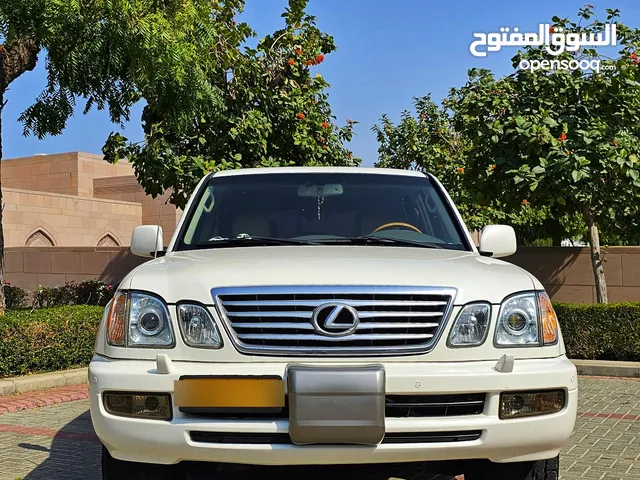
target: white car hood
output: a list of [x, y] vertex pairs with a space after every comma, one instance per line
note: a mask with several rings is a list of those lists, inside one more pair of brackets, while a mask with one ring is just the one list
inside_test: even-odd
[[274, 285], [385, 285], [453, 287], [458, 290], [455, 302], [458, 306], [471, 301], [482, 300], [497, 304], [514, 292], [543, 288], [541, 284], [531, 275], [515, 265], [469, 252], [409, 247], [371, 246], [304, 246], [236, 247], [174, 252], [143, 264], [130, 273], [121, 283], [120, 288], [154, 292], [170, 304], [186, 299], [212, 304], [211, 289], [217, 287]]

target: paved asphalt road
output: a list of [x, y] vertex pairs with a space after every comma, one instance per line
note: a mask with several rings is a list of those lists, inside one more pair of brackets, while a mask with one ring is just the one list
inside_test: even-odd
[[[0, 480], [100, 480], [100, 446], [93, 432], [86, 399], [74, 400], [86, 396], [86, 387], [76, 387], [69, 389], [25, 396], [0, 398]], [[561, 459], [562, 480], [640, 480], [640, 380], [580, 377], [581, 397], [579, 409], [580, 414], [574, 434], [564, 449]], [[310, 480], [309, 471], [278, 474], [257, 471], [250, 478], [272, 478], [298, 480], [304, 475]], [[395, 477], [410, 480], [434, 480], [435, 476], [413, 471], [390, 472]], [[383, 474], [378, 470], [376, 474], [362, 472], [349, 475], [350, 480], [387, 480], [391, 475]], [[330, 478], [320, 474], [314, 469], [314, 478]], [[34, 405], [58, 403], [37, 409]], [[331, 480], [347, 477], [331, 475]]]

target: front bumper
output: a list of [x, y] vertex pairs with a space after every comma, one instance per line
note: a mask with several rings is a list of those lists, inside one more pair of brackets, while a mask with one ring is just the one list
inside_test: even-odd
[[[107, 390], [145, 392], [173, 392], [174, 382], [184, 375], [282, 375], [286, 381], [287, 363], [267, 363], [223, 364], [175, 362], [171, 373], [159, 374], [153, 361], [113, 360], [95, 356], [89, 368], [90, 412], [96, 433], [113, 457], [121, 460], [172, 465], [181, 461], [198, 461], [243, 464], [265, 465], [354, 464], [419, 462], [450, 460], [487, 459], [497, 462], [512, 462], [545, 459], [555, 457], [573, 432], [577, 412], [578, 384], [576, 368], [565, 356], [555, 358], [517, 360], [511, 372], [503, 373], [495, 369], [496, 361], [435, 363], [414, 363], [406, 362], [382, 363], [386, 376], [386, 395], [401, 395], [487, 393], [484, 412], [475, 415], [436, 417], [387, 418], [383, 422], [386, 434], [411, 433], [441, 433], [481, 431], [479, 438], [454, 442], [402, 443], [382, 443], [375, 446], [345, 446], [319, 445], [299, 446], [283, 442], [213, 443], [200, 440], [204, 436], [224, 433], [262, 436], [289, 433], [289, 421], [284, 419], [233, 420], [197, 417], [183, 414], [175, 407], [172, 421], [164, 421], [118, 417], [106, 413], [102, 400], [102, 393]], [[502, 420], [498, 416], [499, 397], [501, 392], [565, 389], [567, 393], [566, 407], [558, 413], [536, 417]], [[193, 440], [191, 432], [199, 432], [198, 442]]]

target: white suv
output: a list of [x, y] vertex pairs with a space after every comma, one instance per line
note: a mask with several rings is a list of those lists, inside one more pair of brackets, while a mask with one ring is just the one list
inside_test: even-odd
[[206, 175], [198, 185], [165, 251], [160, 226], [140, 226], [132, 234], [131, 249], [134, 254], [155, 258], [136, 268], [123, 280], [105, 312], [89, 371], [92, 422], [103, 447], [103, 478], [178, 478], [192, 468], [213, 471], [213, 465], [316, 465], [429, 463], [428, 468], [451, 475], [465, 474], [465, 479], [557, 479], [559, 452], [572, 433], [577, 413], [578, 381], [576, 369], [567, 357], [556, 315], [540, 281], [522, 269], [498, 259], [515, 253], [516, 238], [511, 226], [485, 226], [477, 249], [450, 197], [434, 176], [413, 171], [358, 168], [290, 168], [238, 170]]

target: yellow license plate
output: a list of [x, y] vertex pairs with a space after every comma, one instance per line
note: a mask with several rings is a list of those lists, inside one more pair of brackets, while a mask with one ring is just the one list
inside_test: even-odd
[[278, 377], [200, 377], [198, 378], [185, 378], [174, 381], [174, 402], [177, 407], [190, 408], [280, 408], [285, 407], [285, 391], [283, 379]]

